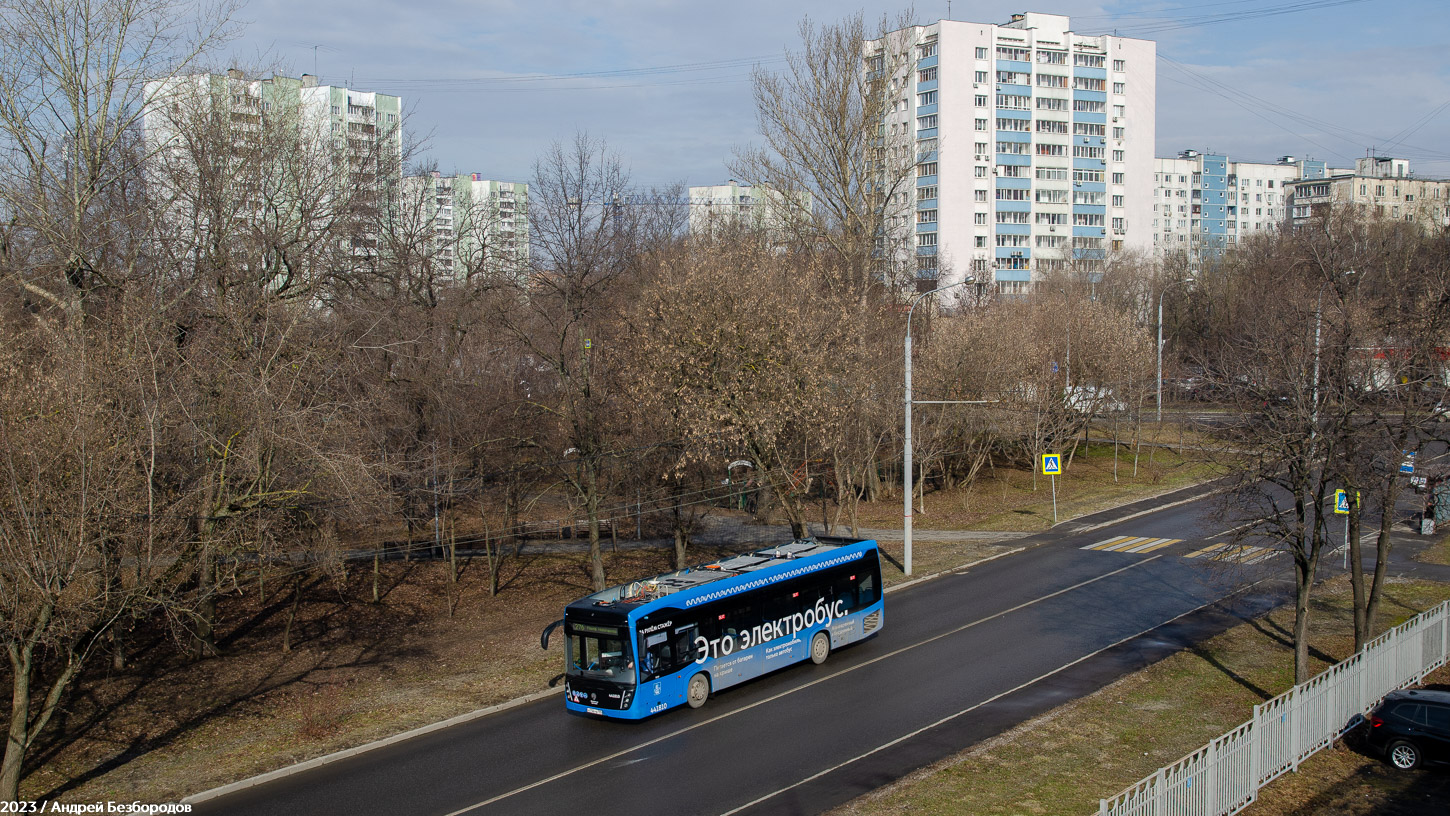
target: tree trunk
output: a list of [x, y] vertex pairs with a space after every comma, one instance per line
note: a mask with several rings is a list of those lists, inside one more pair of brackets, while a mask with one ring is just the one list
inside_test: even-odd
[[196, 615], [196, 624], [193, 641], [192, 659], [196, 660], [216, 656], [217, 652], [215, 643], [216, 599], [216, 558], [209, 543], [203, 548], [198, 566], [197, 577], [197, 587], [198, 599]]
[[1309, 601], [1312, 587], [1316, 558], [1303, 559], [1296, 553], [1295, 559], [1296, 594], [1295, 605], [1295, 618], [1293, 632], [1294, 666], [1295, 685], [1302, 684], [1310, 679], [1308, 644]]
[[595, 592], [602, 591], [607, 585], [600, 544], [599, 521], [599, 502], [597, 478], [597, 466], [592, 460], [584, 466], [585, 506], [588, 525], [589, 551], [592, 584]]
[[31, 644], [19, 649], [13, 642], [8, 648], [13, 677], [11, 716], [3, 762], [0, 766], [0, 801], [8, 802], [19, 801], [18, 788], [21, 776], [23, 761], [29, 746], [28, 728], [30, 711]]
[[1347, 540], [1353, 603], [1354, 651], [1360, 652], [1369, 640], [1368, 605], [1361, 554], [1360, 537], [1360, 510], [1357, 498], [1358, 491], [1353, 489], [1353, 483], [1346, 483], [1346, 491], [1349, 497], [1349, 515], [1345, 518], [1348, 526]]

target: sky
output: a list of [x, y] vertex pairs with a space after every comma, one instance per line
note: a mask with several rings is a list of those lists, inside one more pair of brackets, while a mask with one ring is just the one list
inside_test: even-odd
[[[860, 9], [869, 20], [899, 17], [908, 7], [888, 2], [839, 3], [814, 0], [436, 0], [419, 4], [365, 0], [249, 0], [237, 15], [244, 28], [221, 57], [239, 67], [291, 74], [316, 73], [321, 82], [402, 96], [409, 132], [421, 141], [420, 158], [446, 174], [478, 172], [486, 178], [528, 182], [537, 158], [554, 141], [569, 142], [581, 131], [605, 141], [640, 186], [724, 184], [733, 151], [758, 139], [749, 77], [753, 66], [779, 71], [786, 50], [798, 48], [801, 19], [831, 22]], [[1450, 6], [1445, 0], [1185, 0], [1101, 2], [1041, 0], [1033, 4], [935, 0], [915, 6], [908, 17], [919, 24], [945, 19], [1004, 24], [1012, 13], [1031, 11], [1070, 15], [1074, 32], [1138, 37], [1157, 41], [1157, 156], [1170, 157], [1187, 148], [1226, 153], [1231, 160], [1272, 161], [1283, 155], [1320, 159], [1345, 168], [1369, 151], [1408, 159], [1421, 177], [1450, 178]]]

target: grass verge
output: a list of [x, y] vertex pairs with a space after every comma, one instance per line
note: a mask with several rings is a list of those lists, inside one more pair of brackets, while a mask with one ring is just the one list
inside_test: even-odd
[[[1190, 650], [1181, 652], [1012, 730], [832, 811], [833, 816], [920, 815], [972, 813], [977, 816], [1096, 813], [1099, 798], [1110, 796], [1250, 718], [1252, 706], [1285, 691], [1292, 685], [1292, 656], [1287, 647], [1293, 608], [1282, 608], [1261, 619], [1242, 624]], [[1269, 797], [1246, 813], [1262, 816], [1354, 811], [1299, 809], [1323, 792], [1338, 786], [1349, 800], [1363, 793], [1344, 784], [1345, 774], [1376, 765], [1372, 759], [1353, 754], [1363, 762], [1353, 763], [1343, 756], [1305, 765], [1294, 778], [1298, 792]], [[1312, 603], [1311, 640], [1319, 669], [1352, 652], [1351, 603], [1347, 581], [1336, 580], [1321, 587]], [[1450, 597], [1450, 584], [1394, 581], [1387, 586], [1378, 632]], [[1432, 794], [1411, 775], [1397, 779], [1424, 807]], [[1405, 813], [1447, 812], [1450, 790], [1431, 806]], [[1269, 788], [1290, 787], [1282, 780]]]

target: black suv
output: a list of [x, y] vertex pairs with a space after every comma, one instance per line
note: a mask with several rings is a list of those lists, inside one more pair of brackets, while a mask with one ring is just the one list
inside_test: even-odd
[[1400, 769], [1413, 769], [1427, 762], [1450, 762], [1450, 692], [1429, 690], [1393, 691], [1376, 707], [1366, 720], [1365, 734], [1367, 747], [1383, 756], [1389, 763]]

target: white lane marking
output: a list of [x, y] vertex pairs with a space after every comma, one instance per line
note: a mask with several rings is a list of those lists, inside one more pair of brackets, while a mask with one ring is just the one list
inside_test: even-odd
[[1041, 602], [1144, 565], [1163, 557], [1161, 553], [1115, 570], [968, 623], [951, 630], [844, 669], [769, 697], [603, 757], [560, 772], [551, 776], [449, 813], [444, 816], [461, 816], [514, 796], [619, 758], [749, 710], [873, 664], [879, 662]]
[[991, 703], [997, 700], [1050, 677], [1130, 640], [1167, 625], [1179, 619], [1239, 594], [1271, 579], [1266, 578], [1237, 590], [1222, 598], [1210, 601], [1163, 622], [1136, 633], [1017, 686], [877, 747], [732, 810], [724, 812], [721, 816], [732, 816], [879, 752], [885, 750]]

